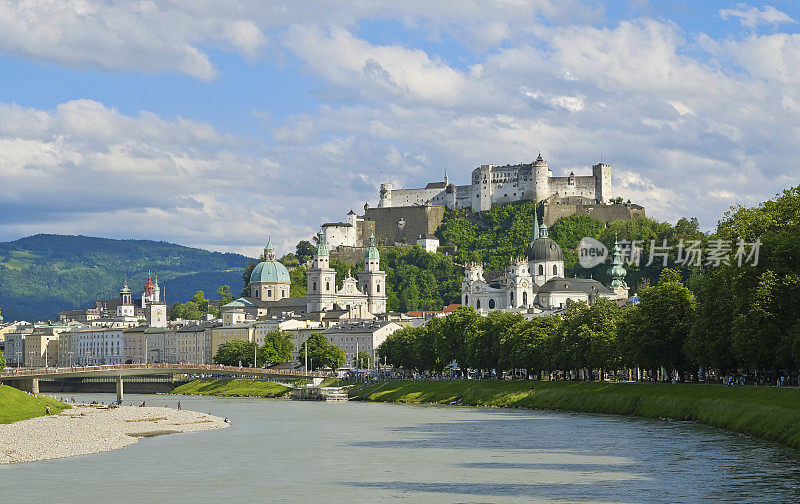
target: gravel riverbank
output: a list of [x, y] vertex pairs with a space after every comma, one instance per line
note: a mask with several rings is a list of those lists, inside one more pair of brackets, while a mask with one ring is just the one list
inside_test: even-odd
[[89, 454], [120, 449], [135, 443], [141, 438], [166, 434], [204, 431], [224, 428], [230, 426], [222, 418], [198, 412], [160, 407], [135, 407], [131, 406], [107, 409], [90, 406], [77, 405], [56, 415], [39, 417], [0, 426], [0, 464], [35, 461]]

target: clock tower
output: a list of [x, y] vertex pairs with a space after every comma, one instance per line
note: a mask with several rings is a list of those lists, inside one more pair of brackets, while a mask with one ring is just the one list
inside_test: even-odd
[[152, 327], [163, 328], [167, 326], [167, 305], [162, 302], [147, 303], [146, 312], [147, 326]]

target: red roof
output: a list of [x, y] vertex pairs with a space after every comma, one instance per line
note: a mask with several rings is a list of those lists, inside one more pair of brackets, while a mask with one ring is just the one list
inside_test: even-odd
[[145, 292], [149, 294], [153, 293], [154, 284], [152, 283], [150, 274], [148, 274], [148, 280], [144, 287]]
[[442, 309], [441, 311], [424, 311], [420, 310], [414, 311], [409, 311], [408, 315], [416, 317], [422, 317], [427, 315], [448, 314], [454, 311], [462, 305], [459, 304], [450, 304]]

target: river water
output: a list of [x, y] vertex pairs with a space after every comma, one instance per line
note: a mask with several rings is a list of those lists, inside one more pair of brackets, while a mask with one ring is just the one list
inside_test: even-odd
[[[800, 461], [794, 451], [750, 438], [684, 422], [658, 421], [554, 412], [362, 403], [325, 403], [254, 399], [130, 395], [125, 402], [174, 407], [179, 399], [185, 408], [230, 418], [232, 426], [226, 430], [152, 437], [120, 451], [50, 461], [0, 466], [0, 502], [102, 503], [115, 501], [141, 503], [402, 502], [454, 502], [751, 503], [800, 503]], [[76, 395], [78, 400], [114, 400], [111, 394]]]

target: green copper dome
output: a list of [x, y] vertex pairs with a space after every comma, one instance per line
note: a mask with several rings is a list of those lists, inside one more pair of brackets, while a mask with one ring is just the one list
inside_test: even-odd
[[132, 291], [128, 288], [127, 281], [124, 283], [124, 287], [118, 292], [121, 294], [132, 294]]
[[374, 259], [379, 259], [379, 252], [376, 246], [376, 241], [373, 233], [369, 239], [369, 245], [365, 252], [364, 257], [365, 260]]
[[277, 261], [264, 261], [257, 264], [252, 273], [250, 279], [250, 283], [290, 283], [290, 276], [286, 267], [281, 263]]

